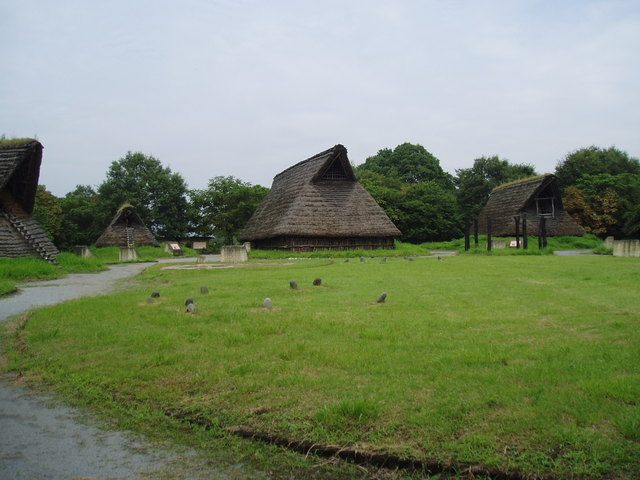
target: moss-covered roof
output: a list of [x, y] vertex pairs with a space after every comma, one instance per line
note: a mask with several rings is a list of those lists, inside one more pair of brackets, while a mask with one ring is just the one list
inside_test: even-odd
[[31, 138], [15, 138], [11, 139], [0, 139], [0, 149], [9, 149], [22, 147], [30, 144], [34, 142], [38, 142], [38, 140]]
[[543, 175], [538, 175], [521, 179], [516, 180], [502, 184], [494, 188], [492, 191], [496, 191], [504, 188], [523, 183], [532, 182], [536, 182], [550, 175], [551, 174], [541, 174]]

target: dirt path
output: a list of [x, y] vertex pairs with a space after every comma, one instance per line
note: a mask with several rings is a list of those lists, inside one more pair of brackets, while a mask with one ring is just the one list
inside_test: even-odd
[[[268, 475], [252, 471], [243, 465], [227, 466], [212, 466], [194, 452], [171, 446], [156, 445], [130, 433], [104, 430], [89, 415], [67, 407], [48, 395], [30, 390], [16, 383], [10, 375], [0, 379], [0, 477], [4, 480], [27, 479], [173, 479], [265, 479]], [[58, 303], [83, 296], [101, 294], [116, 289], [119, 280], [135, 276], [151, 264], [125, 264], [111, 267], [108, 271], [96, 274], [74, 274], [66, 278], [23, 285], [19, 293], [0, 300], [0, 322], [5, 322], [11, 317], [33, 308]]]

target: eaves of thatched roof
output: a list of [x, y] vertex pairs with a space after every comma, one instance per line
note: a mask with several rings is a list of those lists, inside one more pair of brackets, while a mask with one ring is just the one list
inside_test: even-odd
[[302, 236], [343, 237], [399, 237], [401, 233], [373, 198], [356, 179], [344, 146], [338, 145], [294, 165], [275, 176], [270, 192], [251, 218], [238, 238], [243, 241], [250, 241], [291, 235]]
[[0, 140], [0, 191], [8, 188], [13, 196], [27, 213], [31, 214], [35, 204], [35, 197], [38, 183], [43, 147], [36, 139], [18, 139], [16, 140]]

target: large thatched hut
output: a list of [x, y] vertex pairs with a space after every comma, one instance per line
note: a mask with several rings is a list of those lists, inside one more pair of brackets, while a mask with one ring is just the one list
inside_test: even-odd
[[112, 220], [103, 233], [96, 242], [96, 247], [117, 246], [123, 247], [146, 246], [158, 246], [160, 245], [152, 233], [146, 226], [132, 205], [128, 204], [124, 204], [117, 211]]
[[270, 192], [248, 222], [244, 230], [239, 236], [240, 241], [250, 241], [255, 249], [282, 249], [294, 251], [309, 251], [329, 249], [340, 250], [360, 248], [366, 249], [393, 248], [395, 240], [401, 233], [373, 198], [356, 179], [344, 146], [338, 145], [318, 154], [287, 169], [275, 176]]
[[43, 146], [38, 141], [31, 139], [0, 140], [0, 257], [36, 256], [49, 261], [54, 261], [59, 252], [35, 219], [32, 217], [42, 158]]
[[492, 229], [492, 234], [498, 236], [510, 236], [515, 235], [515, 222], [514, 217], [520, 217], [521, 221], [526, 217], [527, 221], [527, 233], [533, 235], [539, 235], [540, 218], [545, 217], [546, 231], [548, 236], [570, 235], [581, 236], [585, 233], [583, 229], [564, 209], [559, 187], [556, 177], [552, 173], [521, 180], [496, 187], [491, 193], [486, 205], [480, 213], [478, 221], [479, 233], [487, 234], [487, 219], [491, 217]]

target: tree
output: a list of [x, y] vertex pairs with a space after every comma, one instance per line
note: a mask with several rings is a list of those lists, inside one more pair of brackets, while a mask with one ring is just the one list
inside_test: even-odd
[[59, 238], [62, 231], [63, 213], [61, 208], [59, 199], [46, 189], [45, 185], [38, 185], [36, 190], [35, 203], [33, 212], [33, 216], [55, 244], [59, 247]]
[[183, 178], [180, 174], [172, 172], [170, 168], [162, 166], [159, 160], [151, 156], [147, 156], [140, 152], [129, 152], [122, 158], [112, 163], [108, 171], [106, 180], [98, 189], [101, 200], [108, 206], [111, 216], [125, 202], [132, 204], [144, 222], [157, 237], [176, 239], [186, 236], [188, 228], [188, 216], [187, 187]]
[[603, 237], [607, 236], [618, 225], [617, 213], [620, 209], [620, 196], [612, 189], [606, 189], [603, 193], [592, 196], [588, 196], [584, 191], [575, 186], [570, 186], [565, 190], [564, 207], [582, 227], [589, 233]]
[[589, 205], [590, 214], [584, 214], [581, 208], [576, 208], [571, 204], [567, 210], [588, 232], [603, 236], [613, 236], [618, 238], [635, 237], [639, 235], [638, 222], [640, 211], [640, 175], [627, 173], [617, 175], [603, 174], [592, 175], [588, 174], [583, 175], [577, 180], [576, 184], [565, 189], [565, 201], [572, 201], [577, 197], [584, 197], [584, 202], [579, 202], [580, 207], [585, 201]]
[[566, 155], [564, 159], [557, 164], [555, 174], [558, 179], [559, 185], [563, 189], [576, 184], [581, 177], [586, 174], [592, 175], [603, 174], [616, 175], [628, 173], [637, 175], [640, 174], [640, 160], [631, 157], [625, 152], [612, 147], [605, 149], [594, 146], [579, 149]]
[[486, 203], [492, 190], [498, 186], [512, 181], [536, 175], [534, 167], [527, 164], [511, 164], [507, 159], [501, 159], [497, 156], [487, 157], [483, 156], [474, 160], [474, 165], [470, 168], [456, 170], [455, 183], [457, 187], [457, 201], [464, 216], [477, 216]]
[[409, 242], [418, 243], [451, 239], [461, 235], [460, 220], [456, 202], [454, 185], [451, 175], [443, 171], [438, 160], [422, 146], [406, 143], [396, 147], [393, 151], [388, 149], [381, 149], [377, 155], [368, 158], [365, 163], [355, 168], [359, 180], [403, 233], [402, 239]]
[[454, 189], [452, 176], [441, 169], [439, 160], [422, 146], [417, 144], [405, 143], [397, 146], [394, 150], [386, 149], [379, 150], [377, 154], [366, 159], [365, 163], [357, 167], [358, 173], [369, 171], [390, 178], [396, 178], [402, 182], [410, 184], [429, 181], [434, 181], [446, 189]]
[[77, 245], [88, 245], [93, 244], [103, 231], [110, 220], [110, 212], [108, 207], [100, 198], [96, 191], [91, 186], [80, 185], [60, 199], [63, 215], [62, 231], [59, 239], [59, 247], [67, 249]]
[[403, 239], [408, 242], [417, 243], [448, 240], [462, 236], [461, 222], [459, 212], [456, 205], [455, 192], [444, 188], [438, 183], [434, 181], [427, 181], [403, 186], [397, 207], [398, 217], [397, 226], [403, 233]]
[[233, 243], [237, 236], [268, 192], [268, 188], [244, 182], [232, 176], [218, 176], [210, 179], [207, 189], [201, 190], [194, 190], [190, 193], [192, 210], [192, 232], [202, 236], [215, 236], [227, 243]]

